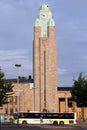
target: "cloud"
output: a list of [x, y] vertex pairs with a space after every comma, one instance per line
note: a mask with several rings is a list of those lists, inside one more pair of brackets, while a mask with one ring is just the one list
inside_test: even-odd
[[15, 69], [15, 64], [21, 64], [22, 65], [20, 69], [20, 75], [25, 76], [30, 75], [28, 74], [32, 74], [32, 59], [31, 61], [32, 56], [31, 55], [28, 51], [29, 50], [19, 49], [17, 50], [0, 50], [0, 64], [1, 68], [5, 73], [6, 77], [10, 78], [14, 77], [13, 78], [17, 76], [16, 67]]
[[58, 68], [58, 74], [61, 75], [65, 74], [67, 71], [66, 69]]
[[17, 70], [14, 65], [16, 63], [22, 64], [21, 68], [19, 70], [19, 74], [23, 76], [23, 75], [27, 75], [32, 74], [32, 63], [33, 65], [32, 60], [33, 36], [33, 28], [34, 24], [39, 8], [42, 3], [47, 3], [52, 11], [54, 20], [56, 25], [56, 37], [57, 41], [58, 65], [59, 66], [58, 70], [58, 74], [59, 84], [62, 86], [70, 85], [73, 74], [78, 75], [76, 74], [82, 71], [86, 72], [87, 68], [86, 56], [87, 54], [86, 47], [87, 49], [87, 0], [82, 0], [84, 1], [78, 0], [64, 0], [66, 1], [60, 0], [39, 0], [35, 0], [30, 2], [29, 0], [0, 0], [0, 65], [8, 78], [17, 76]]
[[11, 60], [20, 59], [20, 58], [24, 59], [27, 52], [24, 50], [22, 49], [18, 50], [20, 49], [16, 50], [0, 50], [0, 60], [3, 61]]

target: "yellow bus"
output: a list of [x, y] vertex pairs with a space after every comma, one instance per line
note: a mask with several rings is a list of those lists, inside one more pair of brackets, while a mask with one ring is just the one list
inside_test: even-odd
[[66, 112], [64, 113], [59, 113], [55, 112], [57, 113], [51, 112], [21, 112], [17, 113], [14, 113], [14, 123], [18, 124], [16, 123], [23, 124], [50, 124], [57, 125], [72, 124], [76, 124], [76, 113], [71, 112], [71, 113]]

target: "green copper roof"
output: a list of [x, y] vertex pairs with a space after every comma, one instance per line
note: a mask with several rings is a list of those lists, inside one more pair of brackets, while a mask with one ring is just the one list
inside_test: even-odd
[[34, 27], [35, 25], [35, 27], [40, 26], [41, 28], [41, 37], [47, 37], [47, 27], [50, 26], [55, 26], [54, 20], [53, 20], [51, 11], [48, 5], [47, 4], [43, 4], [42, 7], [41, 5], [38, 13], [37, 16], [35, 23]]

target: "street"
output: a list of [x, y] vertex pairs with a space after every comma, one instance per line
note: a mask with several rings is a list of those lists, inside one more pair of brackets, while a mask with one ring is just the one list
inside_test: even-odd
[[21, 125], [7, 124], [3, 124], [0, 126], [0, 130], [49, 130], [47, 129], [52, 130], [87, 130], [87, 125], [78, 125], [72, 126], [74, 125], [70, 126], [68, 125], [66, 126], [67, 125], [62, 126], [58, 126], [48, 125]]

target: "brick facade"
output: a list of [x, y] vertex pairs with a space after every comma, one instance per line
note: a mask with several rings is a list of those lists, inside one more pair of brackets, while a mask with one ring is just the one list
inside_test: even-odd
[[[34, 30], [35, 30], [34, 33], [34, 71], [33, 69], [34, 73], [34, 80], [35, 96], [35, 108], [36, 106], [35, 110], [37, 110], [42, 111], [44, 107], [50, 111], [57, 111], [56, 107], [55, 107], [57, 104], [56, 100], [57, 90], [57, 68], [56, 51], [56, 47], [55, 32], [55, 28], [53, 27], [48, 27], [48, 36], [50, 37], [43, 38], [39, 37], [41, 36], [41, 28], [39, 27], [35, 27]], [[53, 103], [53, 105], [50, 104], [50, 101], [54, 102]]]

